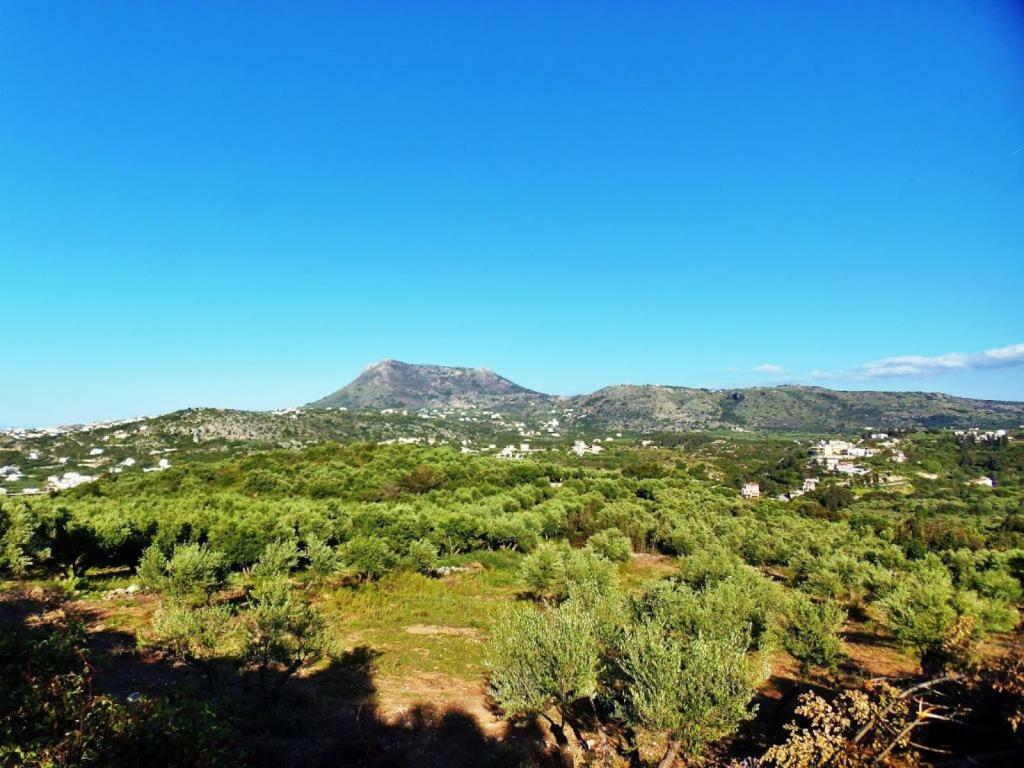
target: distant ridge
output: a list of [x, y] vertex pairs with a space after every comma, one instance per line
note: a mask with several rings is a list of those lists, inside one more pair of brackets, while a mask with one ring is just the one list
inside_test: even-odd
[[575, 411], [575, 418], [587, 418], [592, 424], [641, 432], [733, 428], [787, 431], [832, 432], [869, 428], [1016, 427], [1024, 424], [1024, 403], [973, 399], [926, 392], [843, 391], [820, 387], [795, 385], [717, 390], [657, 385], [616, 385], [571, 398], [558, 397], [530, 390], [486, 369], [411, 364], [385, 359], [366, 368], [354, 381], [332, 394], [308, 405], [312, 408], [386, 409], [459, 408], [477, 407], [513, 414], [524, 414], [555, 405]]

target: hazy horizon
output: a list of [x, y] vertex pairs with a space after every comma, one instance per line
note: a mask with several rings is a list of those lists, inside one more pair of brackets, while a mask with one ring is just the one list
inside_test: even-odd
[[[717, 386], [665, 381], [622, 381], [608, 382], [592, 389], [575, 392], [554, 392], [543, 390], [506, 375], [501, 371], [484, 366], [460, 365], [419, 361], [412, 363], [403, 360], [397, 361], [413, 365], [438, 365], [446, 367], [473, 368], [485, 368], [528, 389], [555, 396], [572, 397], [589, 393], [605, 387], [618, 385], [657, 386], [680, 387], [718, 391], [755, 387], [797, 386], [814, 386], [832, 390], [855, 391], [903, 391], [933, 393], [987, 400], [1008, 400], [1004, 398], [993, 398], [979, 397], [938, 388], [908, 388], [889, 386], [883, 381], [877, 381], [872, 385], [842, 387], [834, 386], [829, 382], [792, 381], [781, 379], [777, 381], [734, 386]], [[151, 417], [191, 408], [206, 408], [265, 411], [299, 407], [329, 394], [354, 380], [361, 372], [374, 363], [370, 363], [356, 371], [345, 381], [300, 401], [256, 404], [244, 406], [227, 402], [184, 402], [168, 407], [147, 411], [109, 413], [105, 415], [87, 415], [75, 418], [48, 422], [22, 423], [0, 423], [0, 429], [35, 428], [120, 420], [141, 417]], [[88, 405], [84, 405], [82, 413], [88, 412]], [[378, 362], [394, 358], [381, 358]], [[1021, 402], [1010, 398], [1012, 402]]]

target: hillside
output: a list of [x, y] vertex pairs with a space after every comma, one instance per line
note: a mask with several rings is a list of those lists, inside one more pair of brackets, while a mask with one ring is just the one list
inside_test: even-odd
[[1024, 403], [968, 399], [943, 394], [919, 392], [840, 391], [823, 388], [792, 385], [726, 390], [716, 390], [654, 385], [617, 385], [568, 399], [531, 391], [488, 370], [427, 365], [413, 365], [387, 360], [366, 368], [356, 380], [334, 393], [309, 405], [313, 408], [346, 408], [356, 410], [447, 408], [460, 409], [475, 407], [523, 416], [556, 405], [571, 412], [570, 422], [585, 418], [590, 426], [641, 432], [733, 428], [812, 432], [856, 431], [869, 427], [1015, 427], [1024, 423]]
[[636, 431], [679, 430], [736, 427], [750, 429], [811, 432], [838, 432], [855, 431], [870, 427], [912, 427], [929, 428], [981, 426], [992, 427], [1014, 427], [1024, 423], [1024, 403], [978, 400], [924, 392], [838, 391], [819, 387], [787, 386], [725, 390], [709, 390], [678, 387], [621, 385], [609, 387], [572, 399], [573, 407], [612, 428]]
[[414, 409], [441, 407], [481, 407], [510, 412], [518, 412], [554, 399], [550, 396], [527, 389], [486, 369], [409, 364], [393, 360], [385, 360], [367, 367], [352, 383], [308, 406], [316, 408], [382, 409], [391, 408]]

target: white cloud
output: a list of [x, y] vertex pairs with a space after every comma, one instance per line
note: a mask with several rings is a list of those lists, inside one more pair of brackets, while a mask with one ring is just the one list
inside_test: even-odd
[[753, 368], [753, 371], [760, 373], [777, 374], [782, 374], [785, 370], [783, 366], [775, 364], [766, 363], [757, 366]]
[[890, 357], [866, 363], [844, 372], [813, 371], [809, 376], [813, 379], [849, 378], [854, 379], [915, 378], [931, 377], [948, 373], [1024, 366], [1024, 344], [1015, 344], [972, 354], [952, 353], [936, 356], [911, 355]]

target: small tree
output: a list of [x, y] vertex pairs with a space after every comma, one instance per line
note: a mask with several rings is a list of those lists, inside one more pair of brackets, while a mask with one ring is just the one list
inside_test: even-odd
[[915, 649], [922, 658], [942, 645], [956, 617], [953, 605], [954, 590], [948, 570], [937, 560], [928, 559], [918, 564], [898, 582], [891, 592], [878, 603], [897, 639], [906, 645]]
[[846, 619], [846, 613], [835, 601], [827, 600], [817, 603], [803, 593], [794, 592], [789, 597], [783, 610], [781, 620], [782, 646], [804, 665], [815, 665], [834, 667], [843, 654], [842, 643], [838, 633]]
[[213, 686], [216, 680], [216, 659], [226, 651], [233, 632], [232, 610], [230, 605], [206, 605], [195, 607], [183, 602], [171, 601], [161, 606], [154, 614], [152, 622], [154, 645], [163, 650], [176, 660], [193, 665], [200, 669], [206, 677], [208, 685]]
[[299, 557], [296, 543], [292, 540], [272, 542], [266, 545], [258, 560], [252, 567], [249, 575], [256, 584], [286, 577], [296, 567]]
[[191, 543], [176, 545], [170, 559], [166, 558], [154, 544], [143, 552], [137, 572], [144, 586], [154, 590], [166, 593], [172, 597], [198, 605], [206, 602], [211, 594], [223, 585], [223, 557], [221, 553], [209, 550], [205, 545]]
[[410, 542], [405, 560], [408, 567], [422, 574], [430, 574], [437, 566], [439, 560], [436, 545], [425, 539], [421, 539]]
[[666, 768], [674, 765], [682, 752], [693, 755], [699, 754], [704, 745], [733, 733], [741, 722], [753, 716], [749, 704], [763, 675], [756, 674], [747, 656], [748, 638], [740, 634], [726, 638], [701, 635], [689, 641], [679, 639], [654, 622], [643, 622], [624, 631], [620, 656], [620, 666], [623, 677], [621, 715], [635, 731], [664, 733], [668, 741], [658, 766]]
[[563, 553], [563, 583], [558, 590], [558, 596], [564, 598], [582, 592], [594, 595], [610, 595], [616, 588], [616, 569], [613, 563], [601, 555], [589, 549], [580, 550], [566, 549]]
[[565, 764], [572, 765], [574, 761], [565, 730], [571, 705], [583, 699], [590, 699], [596, 694], [599, 650], [594, 624], [588, 612], [570, 602], [545, 612], [529, 607], [508, 610], [496, 621], [487, 653], [487, 662], [490, 669], [490, 691], [495, 700], [507, 716], [515, 718], [540, 717], [548, 723]]
[[262, 694], [267, 701], [275, 700], [284, 684], [298, 669], [323, 657], [329, 650], [329, 639], [324, 619], [320, 612], [301, 599], [287, 580], [281, 577], [264, 581], [256, 586], [248, 598], [248, 610], [246, 615], [245, 660], [258, 674]]
[[41, 553], [33, 544], [36, 537], [37, 520], [27, 505], [0, 502], [0, 573], [8, 572], [16, 576], [22, 575], [28, 567], [32, 565]]
[[141, 584], [145, 588], [155, 592], [161, 592], [166, 587], [168, 560], [158, 545], [152, 544], [143, 551], [136, 573]]
[[303, 555], [308, 560], [308, 572], [313, 583], [320, 583], [337, 573], [341, 567], [342, 561], [340, 552], [318, 537], [309, 535]]
[[379, 578], [388, 572], [395, 565], [395, 555], [385, 541], [376, 537], [360, 536], [349, 541], [344, 550], [344, 561], [360, 580], [370, 581]]
[[591, 550], [613, 562], [620, 563], [628, 562], [631, 558], [632, 552], [632, 546], [630, 538], [616, 528], [609, 528], [594, 534], [587, 540], [587, 549]]
[[533, 552], [524, 558], [519, 569], [519, 576], [529, 593], [536, 598], [541, 599], [558, 596], [562, 592], [565, 579], [565, 566], [562, 549], [556, 545], [545, 541]]

